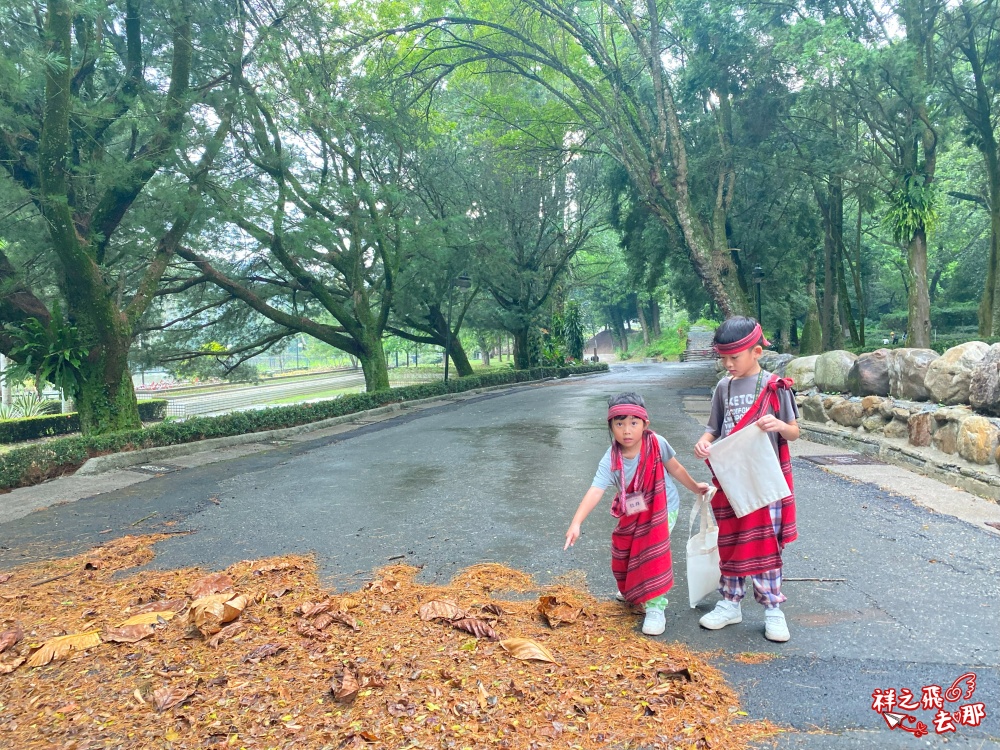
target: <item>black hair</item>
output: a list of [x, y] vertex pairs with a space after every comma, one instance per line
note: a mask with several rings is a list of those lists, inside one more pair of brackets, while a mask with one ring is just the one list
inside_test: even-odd
[[[645, 403], [642, 396], [634, 392], [624, 392], [608, 397], [608, 408], [619, 405], [634, 405], [639, 406], [645, 409]], [[609, 436], [614, 443], [614, 434], [612, 430], [612, 420], [608, 419], [608, 424]]]
[[636, 405], [645, 408], [645, 403], [642, 396], [634, 392], [624, 392], [608, 397], [608, 408], [619, 405]]
[[[740, 316], [734, 316], [727, 319], [718, 326], [714, 333], [713, 340], [713, 344], [718, 345], [722, 345], [731, 344], [741, 340], [750, 334], [757, 324], [756, 319], [750, 317]], [[763, 332], [760, 339], [755, 345], [763, 346], [764, 340]]]

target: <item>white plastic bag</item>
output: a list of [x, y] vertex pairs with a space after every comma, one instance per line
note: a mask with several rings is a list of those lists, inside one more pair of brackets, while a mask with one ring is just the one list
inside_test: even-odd
[[769, 435], [753, 423], [711, 445], [708, 461], [736, 516], [741, 518], [765, 506], [791, 495]]
[[[689, 594], [689, 604], [693, 608], [705, 597], [718, 589], [720, 581], [720, 558], [717, 544], [718, 536], [718, 527], [711, 511], [710, 502], [717, 489], [711, 487], [709, 492], [697, 499], [692, 509], [687, 548], [687, 578]], [[699, 533], [692, 535], [696, 520], [700, 517]]]

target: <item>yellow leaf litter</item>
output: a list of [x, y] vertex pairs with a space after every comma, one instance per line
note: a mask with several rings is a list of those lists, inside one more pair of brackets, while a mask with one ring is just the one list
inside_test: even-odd
[[[0, 587], [0, 632], [23, 629], [23, 637], [0, 654], [0, 733], [6, 746], [21, 748], [282, 748], [525, 748], [707, 748], [735, 750], [781, 730], [769, 723], [743, 720], [737, 697], [716, 669], [682, 645], [652, 640], [637, 633], [637, 617], [625, 607], [564, 586], [540, 588], [524, 573], [494, 564], [472, 566], [444, 586], [418, 584], [414, 567], [394, 566], [377, 571], [373, 582], [348, 595], [324, 591], [311, 558], [294, 556], [236, 563], [223, 571], [233, 582], [231, 598], [246, 597], [223, 615], [237, 619], [210, 642], [189, 616], [172, 616], [190, 587], [206, 577], [199, 569], [121, 573], [150, 561], [158, 536], [122, 538], [79, 556], [14, 569]], [[474, 637], [440, 620], [421, 620], [421, 605], [445, 600], [496, 630], [501, 642]], [[135, 643], [103, 641], [98, 635], [151, 608], [169, 604], [170, 615], [138, 619], [155, 631]], [[539, 596], [553, 596], [581, 612], [575, 621], [552, 630], [537, 610]], [[536, 655], [513, 658], [514, 645]], [[536, 661], [538, 654], [551, 655], [553, 662]], [[96, 557], [102, 565], [84, 567]]]

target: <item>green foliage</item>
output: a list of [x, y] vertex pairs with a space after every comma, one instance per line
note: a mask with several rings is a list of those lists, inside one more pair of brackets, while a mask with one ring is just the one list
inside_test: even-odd
[[27, 318], [20, 327], [9, 325], [5, 328], [17, 340], [10, 354], [15, 364], [8, 368], [7, 377], [14, 381], [37, 378], [51, 383], [68, 395], [75, 395], [78, 391], [81, 376], [80, 367], [89, 350], [81, 344], [77, 327], [62, 322], [57, 308], [47, 327], [35, 318]]
[[10, 405], [0, 404], [0, 420], [5, 420], [29, 417], [35, 417], [59, 411], [59, 403], [44, 399], [32, 392], [28, 392], [16, 395]]
[[895, 242], [907, 244], [918, 231], [924, 230], [927, 235], [932, 234], [938, 221], [935, 205], [935, 193], [933, 185], [927, 185], [923, 175], [905, 175], [902, 186], [893, 191], [890, 197], [890, 208], [884, 219], [884, 223], [891, 231]]
[[630, 348], [627, 354], [619, 353], [619, 357], [624, 360], [651, 358], [660, 361], [677, 361], [680, 355], [686, 348], [689, 325], [685, 322], [680, 322], [682, 324], [665, 329], [660, 336], [651, 340], [648, 346], [630, 343]]
[[502, 370], [451, 380], [355, 394], [332, 400], [259, 410], [237, 412], [217, 417], [194, 417], [181, 422], [167, 421], [147, 429], [121, 432], [85, 438], [79, 437], [60, 438], [36, 445], [17, 448], [6, 453], [0, 465], [0, 490], [30, 485], [73, 471], [91, 457], [108, 454], [291, 427], [359, 412], [409, 400], [428, 398], [482, 388], [536, 380], [607, 371], [608, 365], [601, 364], [532, 368], [525, 370]]
[[79, 413], [74, 413], [25, 417], [4, 420], [0, 421], [0, 443], [11, 443], [20, 442], [76, 432], [80, 431]]
[[[0, 443], [13, 443], [72, 433], [81, 431], [79, 413], [71, 412], [64, 414], [51, 414], [33, 415], [25, 417], [6, 418], [0, 415]], [[141, 420], [145, 422], [160, 421], [164, 419], [167, 403], [165, 399], [153, 399], [138, 402], [138, 409]], [[50, 405], [54, 402], [41, 402]]]
[[577, 362], [582, 361], [583, 357], [584, 338], [581, 312], [579, 304], [574, 300], [566, 302], [564, 313], [563, 324], [563, 335], [568, 356]]

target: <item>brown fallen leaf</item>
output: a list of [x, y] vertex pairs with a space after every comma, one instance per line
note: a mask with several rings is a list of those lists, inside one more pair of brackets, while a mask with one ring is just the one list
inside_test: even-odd
[[449, 623], [454, 627], [470, 633], [479, 638], [486, 638], [490, 640], [499, 640], [499, 636], [487, 622], [483, 620], [475, 618], [465, 618], [460, 620], [454, 620]]
[[550, 651], [540, 644], [530, 639], [524, 638], [510, 638], [512, 639], [502, 640], [499, 645], [513, 657], [522, 660], [534, 660], [546, 662], [557, 663]]
[[0, 575], [0, 584], [6, 583], [8, 581], [13, 577], [13, 573], [4, 573]]
[[257, 663], [262, 659], [276, 654], [285, 650], [288, 646], [269, 643], [260, 646], [250, 651], [242, 660], [243, 663], [248, 662]]
[[102, 642], [98, 631], [88, 631], [88, 632], [59, 636], [48, 640], [28, 658], [27, 665], [32, 668], [43, 666], [54, 660], [59, 660], [67, 657], [70, 653], [96, 647]]
[[236, 619], [242, 612], [248, 602], [248, 597], [244, 595], [234, 596], [228, 593], [203, 597], [192, 602], [189, 614], [189, 620], [205, 637], [213, 635], [221, 630], [224, 624]]
[[196, 690], [192, 689], [176, 687], [165, 687], [154, 691], [152, 695], [152, 701], [154, 709], [158, 712], [164, 711], [177, 706], [188, 700], [195, 694]]
[[206, 576], [189, 586], [185, 593], [193, 599], [198, 599], [212, 595], [232, 590], [233, 586], [232, 580], [226, 573], [215, 573]]
[[246, 626], [241, 622], [237, 621], [224, 627], [209, 639], [208, 644], [209, 648], [217, 648], [222, 641], [231, 638], [241, 632]]
[[271, 590], [272, 591], [267, 592], [267, 598], [280, 598], [291, 589], [287, 587], [282, 586]]
[[495, 603], [489, 603], [481, 607], [483, 612], [493, 615], [498, 618], [503, 616], [506, 612], [502, 607]]
[[276, 571], [295, 570], [302, 570], [301, 564], [284, 562], [272, 563], [265, 563], [258, 566], [255, 566], [251, 572], [252, 575], [262, 575], [262, 574]]
[[371, 590], [383, 593], [390, 593], [400, 587], [400, 583], [398, 581], [390, 578], [379, 579], [368, 584], [367, 588]]
[[317, 603], [306, 602], [300, 607], [301, 613], [304, 617], [313, 617], [325, 612], [326, 612], [332, 608], [332, 602], [328, 601]]
[[334, 617], [328, 613], [324, 613], [315, 618], [312, 622], [313, 627], [321, 631], [328, 627], [334, 621]]
[[416, 712], [416, 705], [409, 701], [404, 701], [392, 702], [387, 700], [387, 710], [390, 715], [394, 717], [413, 717]]
[[563, 624], [567, 624], [575, 622], [582, 613], [582, 608], [575, 607], [550, 595], [540, 596], [538, 604], [536, 609], [546, 620], [550, 627], [555, 628]]
[[670, 668], [662, 668], [657, 670], [656, 675], [657, 678], [663, 680], [676, 680], [693, 681], [693, 677], [688, 668], [683, 668], [678, 669]]
[[296, 630], [301, 636], [317, 640], [325, 641], [329, 640], [331, 636], [314, 627], [304, 618], [299, 618], [296, 623]]
[[352, 630], [356, 632], [360, 631], [361, 627], [357, 619], [345, 612], [341, 611], [341, 612], [330, 613], [330, 615], [334, 621], [344, 624]]
[[22, 657], [6, 663], [0, 662], [0, 675], [10, 674], [12, 672], [25, 662], [25, 658]]
[[85, 562], [84, 567], [85, 570], [97, 570], [102, 568], [105, 564], [103, 560], [99, 559], [92, 559]]
[[133, 623], [131, 624], [124, 624], [118, 627], [110, 627], [105, 629], [102, 635], [102, 639], [107, 642], [134, 643], [152, 635], [155, 631], [155, 625], [151, 623]]
[[4, 651], [19, 642], [23, 637], [23, 630], [18, 626], [13, 627], [15, 628], [0, 633], [0, 654]]
[[136, 625], [156, 625], [162, 622], [167, 622], [175, 616], [177, 613], [166, 609], [165, 611], [152, 611], [135, 614], [122, 623], [119, 627], [126, 627]]
[[456, 603], [449, 600], [432, 600], [422, 605], [418, 610], [418, 614], [422, 620], [427, 621], [435, 619], [455, 620], [459, 620], [466, 617], [465, 611], [458, 607]]
[[360, 687], [358, 682], [350, 667], [346, 667], [340, 679], [334, 677], [331, 682], [331, 691], [338, 702], [347, 703], [352, 703], [356, 698]]
[[[184, 598], [174, 598], [176, 599], [152, 601], [136, 608], [133, 614], [136, 615], [155, 612], [170, 612], [177, 614], [184, 610], [188, 604], [188, 600]], [[164, 619], [170, 619], [165, 617]]]

